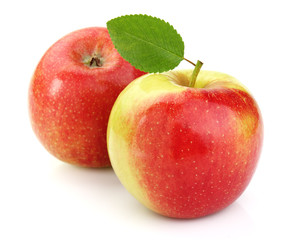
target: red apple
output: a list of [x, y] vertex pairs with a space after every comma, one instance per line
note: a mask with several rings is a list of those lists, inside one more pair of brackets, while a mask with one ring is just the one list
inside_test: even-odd
[[70, 33], [52, 45], [39, 62], [31, 81], [29, 91], [29, 111], [33, 129], [38, 138], [47, 150], [60, 160], [73, 164], [86, 167], [101, 167], [110, 166], [106, 144], [106, 131], [109, 114], [114, 102], [118, 95], [127, 84], [144, 73], [136, 69], [121, 57], [113, 45], [106, 28], [92, 27]]
[[238, 198], [246, 188], [255, 170], [261, 150], [263, 135], [263, 126], [261, 114], [256, 102], [248, 90], [244, 87], [234, 78], [226, 74], [209, 71], [201, 71], [197, 78], [195, 87], [188, 87], [188, 80], [193, 71], [180, 70], [159, 74], [151, 74], [140, 77], [128, 85], [118, 97], [111, 112], [108, 127], [107, 141], [110, 159], [115, 172], [124, 186], [143, 204], [154, 211], [163, 215], [176, 218], [192, 218], [204, 216], [218, 211], [226, 207]]

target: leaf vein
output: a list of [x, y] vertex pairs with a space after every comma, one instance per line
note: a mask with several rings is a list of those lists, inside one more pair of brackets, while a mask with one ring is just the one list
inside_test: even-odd
[[123, 30], [124, 34], [128, 35], [133, 38], [140, 41], [144, 42], [150, 45], [154, 46], [159, 49], [161, 49], [176, 56], [176, 57], [180, 57], [178, 58], [183, 59], [183, 56], [180, 55], [176, 53], [171, 51], [168, 49], [162, 47], [155, 44], [150, 41], [148, 41], [144, 39], [134, 35], [128, 32], [124, 31]]

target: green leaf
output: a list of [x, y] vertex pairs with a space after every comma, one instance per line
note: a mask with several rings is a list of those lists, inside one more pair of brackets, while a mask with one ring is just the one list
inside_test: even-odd
[[107, 26], [110, 36], [115, 47], [123, 58], [139, 69], [146, 72], [162, 72], [170, 70], [176, 67], [184, 59], [184, 43], [181, 37], [173, 27], [168, 23], [158, 18], [146, 15], [126, 15], [111, 20], [107, 22]]

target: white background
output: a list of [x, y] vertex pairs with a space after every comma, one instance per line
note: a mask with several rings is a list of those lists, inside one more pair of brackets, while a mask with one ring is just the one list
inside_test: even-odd
[[[106, 239], [271, 239], [276, 237], [283, 239], [300, 239], [299, 227], [300, 143], [299, 111], [300, 99], [299, 89], [300, 47], [299, 29], [300, 17], [298, 1], [285, 0], [281, 1], [232, 1], [215, 1], [209, 0], [185, 1], [112, 1], [106, 0], [66, 1], [60, 0], [44, 1], [0, 1], [0, 161], [0, 239]], [[75, 167], [58, 161], [45, 150], [32, 132], [28, 116], [27, 95], [30, 78], [39, 60], [50, 45], [69, 32], [85, 27], [96, 26], [104, 26], [109, 19], [129, 13], [145, 13], [162, 18], [171, 23], [183, 37], [185, 44], [185, 57], [194, 61], [200, 58], [204, 63], [203, 69], [221, 71], [235, 76], [249, 88], [259, 104], [263, 115], [265, 130], [264, 147], [257, 170], [249, 186], [241, 197], [227, 209], [208, 217], [191, 220], [176, 220], [160, 216], [147, 210], [130, 195], [119, 182], [112, 169], [86, 169]], [[182, 63], [178, 68], [192, 68], [186, 63]]]

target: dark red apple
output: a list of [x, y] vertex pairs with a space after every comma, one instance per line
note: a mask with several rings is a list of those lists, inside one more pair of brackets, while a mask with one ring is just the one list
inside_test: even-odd
[[106, 28], [92, 27], [72, 32], [58, 41], [47, 51], [38, 64], [31, 81], [29, 91], [29, 111], [33, 129], [39, 140], [49, 152], [59, 159], [66, 162], [80, 166], [89, 167], [103, 167], [110, 166], [106, 144], [106, 133], [108, 118], [113, 104], [118, 95], [130, 82], [145, 73], [136, 69], [121, 57], [113, 45]]

